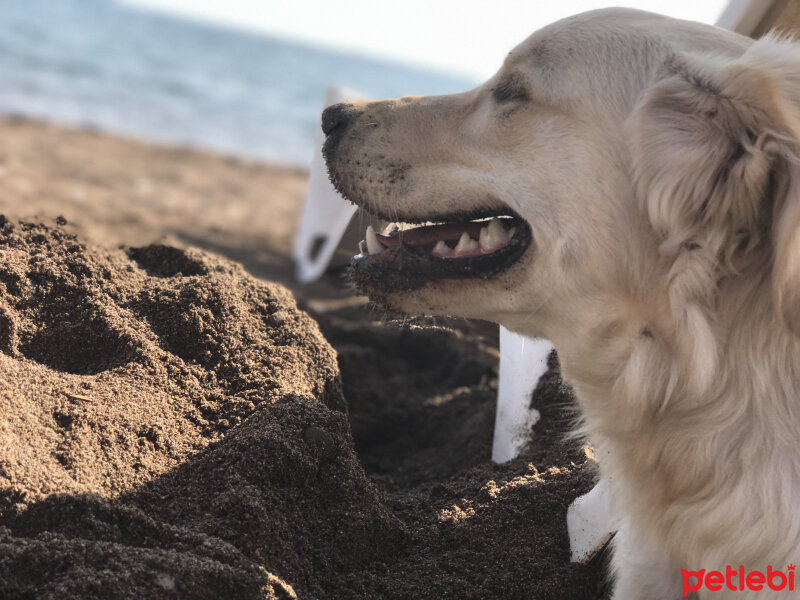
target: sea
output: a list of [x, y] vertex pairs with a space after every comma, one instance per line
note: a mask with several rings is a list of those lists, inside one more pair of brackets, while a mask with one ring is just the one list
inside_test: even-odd
[[370, 98], [451, 93], [471, 89], [477, 82], [464, 77], [402, 65], [256, 33], [166, 15], [112, 0], [0, 0], [0, 114], [20, 116], [131, 136], [162, 144], [197, 147], [248, 159], [300, 166], [310, 163], [326, 90], [331, 86], [343, 86]]

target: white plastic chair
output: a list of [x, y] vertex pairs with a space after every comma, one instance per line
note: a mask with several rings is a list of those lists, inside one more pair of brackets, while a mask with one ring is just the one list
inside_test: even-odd
[[[317, 132], [315, 153], [312, 159], [308, 190], [292, 253], [296, 268], [296, 277], [300, 282], [307, 283], [321, 276], [339, 253], [350, 258], [367, 223], [372, 222], [378, 230], [382, 229], [380, 222], [362, 212], [357, 219], [352, 218], [361, 210], [342, 199], [329, 180], [321, 151], [324, 137], [320, 127]], [[516, 457], [529, 438], [532, 426], [541, 418], [539, 412], [531, 406], [532, 395], [540, 378], [547, 370], [547, 360], [553, 346], [548, 341], [527, 338], [500, 327], [500, 366], [496, 414], [492, 454], [492, 460], [498, 463], [506, 462]], [[601, 482], [594, 490], [576, 500], [569, 508], [567, 522], [573, 561], [583, 562], [591, 558], [612, 534], [610, 514], [610, 498], [606, 486]], [[327, 91], [324, 107], [340, 102], [364, 99], [359, 94], [335, 86]], [[356, 222], [361, 227], [355, 231]]]
[[[302, 283], [308, 283], [320, 277], [336, 258], [337, 250], [348, 245], [345, 239], [354, 217], [359, 210], [357, 206], [344, 201], [329, 181], [321, 150], [324, 139], [323, 131], [318, 127], [316, 137], [316, 148], [312, 159], [307, 194], [292, 251], [296, 279]], [[362, 99], [359, 95], [342, 88], [333, 87], [326, 92], [325, 107], [344, 101]]]

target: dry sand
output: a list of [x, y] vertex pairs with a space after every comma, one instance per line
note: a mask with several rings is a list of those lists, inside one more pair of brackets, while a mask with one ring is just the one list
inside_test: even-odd
[[180, 149], [166, 149], [104, 135], [19, 120], [0, 121], [0, 269], [0, 598], [518, 598], [591, 599], [602, 595], [602, 559], [583, 567], [570, 564], [564, 518], [569, 501], [590, 488], [596, 467], [580, 446], [562, 441], [570, 421], [571, 393], [560, 383], [556, 359], [533, 399], [543, 415], [532, 443], [517, 460], [498, 467], [489, 461], [497, 379], [496, 328], [468, 320], [396, 322], [352, 295], [338, 274], [306, 288], [292, 283], [288, 251], [305, 188], [305, 173]]
[[198, 246], [242, 262], [252, 274], [288, 282], [291, 273], [287, 256], [306, 186], [306, 173], [298, 169], [272, 167], [187, 149], [159, 147], [137, 141], [19, 119], [0, 119], [0, 208], [9, 218], [52, 221], [56, 216], [65, 216], [70, 231], [78, 234], [83, 241], [113, 247], [120, 245], [133, 246], [159, 241]]

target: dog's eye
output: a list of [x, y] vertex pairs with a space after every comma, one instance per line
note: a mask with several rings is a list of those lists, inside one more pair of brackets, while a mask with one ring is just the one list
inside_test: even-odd
[[490, 90], [495, 101], [501, 104], [511, 102], [518, 102], [529, 101], [530, 97], [527, 90], [524, 85], [522, 80], [519, 76], [515, 75], [506, 78]]

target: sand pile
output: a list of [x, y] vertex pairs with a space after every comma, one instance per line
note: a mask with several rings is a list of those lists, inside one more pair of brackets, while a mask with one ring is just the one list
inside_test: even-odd
[[[0, 549], [0, 597], [151, 598], [168, 591], [179, 597], [288, 598], [293, 592], [266, 571], [305, 583], [300, 589], [319, 591], [314, 582], [382, 555], [403, 533], [401, 523], [383, 506], [353, 453], [334, 354], [310, 318], [298, 310], [286, 289], [253, 280], [238, 266], [202, 253], [156, 246], [109, 254], [90, 251], [64, 232], [31, 225], [14, 226], [4, 220], [0, 231], [0, 412], [3, 416], [0, 434], [0, 522], [4, 527]], [[333, 544], [348, 552], [329, 552]]]
[[119, 251], [89, 249], [62, 229], [0, 220], [0, 596], [4, 598], [537, 598], [593, 598], [600, 588], [599, 562], [582, 568], [569, 564], [564, 515], [569, 501], [590, 488], [595, 469], [581, 448], [562, 444], [571, 394], [559, 382], [556, 362], [535, 398], [544, 415], [533, 445], [518, 459], [500, 467], [488, 461], [497, 378], [497, 350], [473, 326], [390, 329], [375, 322], [377, 316], [360, 307], [318, 314], [321, 328], [339, 352], [339, 361], [312, 318], [298, 310], [288, 290], [250, 277], [240, 266], [204, 252], [158, 245]]

